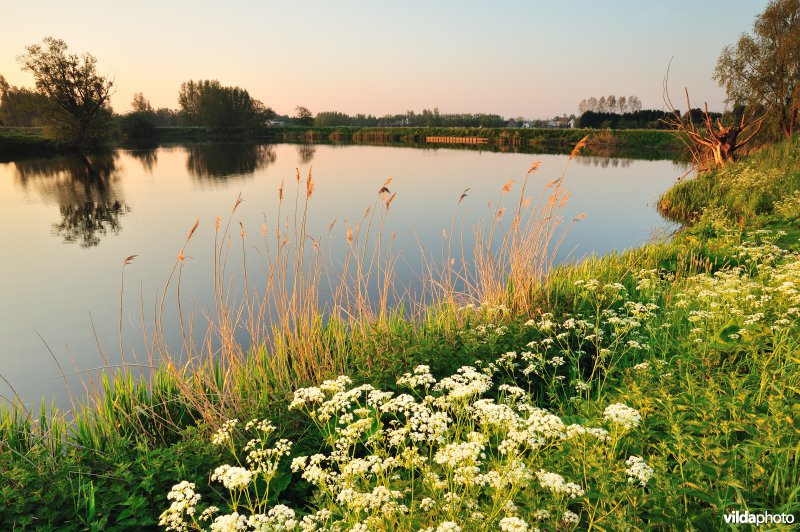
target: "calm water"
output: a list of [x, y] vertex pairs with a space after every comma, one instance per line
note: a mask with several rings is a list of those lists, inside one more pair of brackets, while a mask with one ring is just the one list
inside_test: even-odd
[[[274, 228], [279, 185], [285, 179], [287, 195], [293, 188], [296, 167], [304, 177], [312, 164], [315, 184], [309, 217], [309, 234], [325, 236], [332, 221], [337, 220], [331, 238], [333, 254], [345, 244], [345, 221], [358, 221], [367, 207], [375, 204], [377, 191], [388, 178], [395, 197], [385, 230], [397, 233], [394, 249], [398, 254], [398, 278], [412, 288], [421, 269], [420, 246], [433, 251], [441, 248], [443, 229], [451, 230], [459, 195], [469, 187], [469, 195], [458, 209], [458, 224], [463, 223], [469, 240], [470, 227], [487, 216], [487, 201], [497, 199], [504, 183], [515, 178], [517, 187], [534, 160], [543, 161], [528, 188], [535, 196], [562, 171], [568, 157], [559, 155], [511, 154], [449, 149], [428, 150], [373, 146], [203, 144], [143, 150], [122, 150], [88, 158], [68, 157], [0, 163], [0, 373], [28, 404], [45, 399], [67, 407], [67, 393], [58, 362], [76, 394], [81, 396], [81, 379], [102, 365], [119, 363], [119, 318], [121, 265], [126, 256], [137, 254], [136, 260], [126, 268], [123, 331], [126, 352], [145, 353], [141, 322], [150, 327], [153, 306], [191, 226], [199, 219], [199, 226], [188, 248], [182, 283], [184, 304], [203, 316], [209, 307], [213, 270], [213, 237], [216, 216], [227, 217], [239, 193], [244, 200], [232, 219], [238, 247], [241, 221], [250, 240], [260, 238], [262, 223]], [[575, 258], [629, 248], [669, 228], [654, 207], [655, 200], [684, 170], [670, 161], [576, 158], [567, 170], [566, 186], [572, 194], [563, 214], [568, 220], [583, 212], [586, 218], [572, 229], [561, 248], [560, 256]], [[5, 382], [0, 382], [0, 394], [7, 399], [15, 394]], [[247, 258], [263, 265], [263, 258], [252, 252]], [[168, 328], [175, 326], [174, 317], [166, 320]]]

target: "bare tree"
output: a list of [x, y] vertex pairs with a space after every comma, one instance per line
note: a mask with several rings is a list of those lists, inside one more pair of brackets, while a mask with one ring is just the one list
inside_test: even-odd
[[706, 170], [716, 167], [723, 166], [730, 161], [735, 161], [737, 152], [753, 138], [760, 128], [764, 117], [747, 119], [747, 113], [743, 114], [739, 123], [734, 125], [726, 126], [718, 119], [713, 122], [708, 111], [707, 102], [704, 107], [702, 124], [695, 124], [692, 115], [688, 89], [685, 89], [686, 105], [690, 111], [682, 115], [679, 110], [675, 108], [669, 96], [667, 84], [668, 74], [664, 77], [663, 88], [663, 99], [671, 115], [664, 120], [675, 132], [677, 137], [690, 152], [694, 167], [700, 170]]

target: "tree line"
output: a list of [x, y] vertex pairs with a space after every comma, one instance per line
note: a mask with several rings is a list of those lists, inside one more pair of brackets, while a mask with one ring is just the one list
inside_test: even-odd
[[317, 126], [378, 126], [382, 127], [397, 126], [420, 127], [504, 127], [506, 120], [498, 114], [441, 113], [437, 107], [432, 110], [425, 109], [420, 113], [410, 110], [402, 114], [389, 114], [378, 117], [373, 115], [357, 114], [352, 116], [338, 111], [327, 111], [318, 113], [312, 122]]
[[643, 106], [638, 96], [632, 95], [628, 97], [623, 96], [617, 97], [613, 94], [608, 96], [601, 96], [599, 99], [595, 97], [591, 97], [587, 99], [581, 100], [578, 107], [581, 114], [588, 112], [605, 113], [615, 113], [622, 114], [640, 112]]

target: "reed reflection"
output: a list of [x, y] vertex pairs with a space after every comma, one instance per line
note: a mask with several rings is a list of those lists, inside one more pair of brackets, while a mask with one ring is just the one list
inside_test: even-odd
[[198, 144], [186, 146], [187, 154], [187, 170], [195, 178], [209, 178], [215, 180], [223, 180], [233, 176], [243, 176], [252, 174], [275, 162], [277, 157], [274, 146], [262, 144], [258, 145], [240, 144], [223, 144], [212, 143], [208, 144]]
[[97, 246], [103, 237], [110, 233], [118, 234], [121, 230], [120, 218], [131, 210], [125, 202], [119, 186], [120, 168], [116, 151], [89, 155], [77, 155], [52, 159], [37, 159], [14, 162], [16, 178], [23, 188], [34, 187], [46, 202], [52, 202], [58, 204], [61, 219], [53, 224], [52, 229], [53, 235], [62, 237], [66, 243], [78, 243], [85, 248]]

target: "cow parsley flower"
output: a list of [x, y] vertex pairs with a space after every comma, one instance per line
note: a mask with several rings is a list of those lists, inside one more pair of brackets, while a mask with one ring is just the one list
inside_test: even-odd
[[513, 517], [506, 517], [500, 520], [499, 525], [501, 530], [505, 532], [526, 532], [529, 528], [527, 522], [520, 518], [511, 516]]
[[569, 483], [560, 475], [556, 473], [548, 472], [542, 469], [537, 474], [539, 481], [541, 487], [549, 490], [556, 494], [565, 495], [573, 499], [584, 495], [584, 491], [581, 486], [575, 483]]
[[233, 532], [247, 529], [247, 517], [243, 515], [238, 514], [238, 512], [234, 512], [231, 514], [218, 516], [210, 526], [210, 530], [213, 532]]
[[654, 474], [653, 468], [646, 464], [643, 458], [633, 455], [632, 455], [625, 462], [628, 467], [626, 471], [629, 483], [638, 483], [641, 487], [645, 487]]
[[642, 421], [641, 414], [636, 410], [620, 403], [614, 403], [606, 408], [604, 412], [604, 418], [607, 420], [620, 425], [629, 430], [638, 427]]
[[168, 494], [167, 499], [172, 501], [171, 506], [160, 515], [159, 526], [166, 526], [166, 530], [176, 530], [181, 531], [188, 530], [188, 526], [184, 519], [184, 514], [193, 516], [195, 512], [195, 508], [200, 499], [200, 495], [195, 492], [195, 484], [187, 481], [183, 481], [178, 484], [174, 485]]
[[211, 481], [220, 481], [228, 490], [242, 489], [248, 486], [252, 479], [252, 472], [242, 467], [232, 466], [226, 464], [221, 466], [217, 467], [211, 477]]

